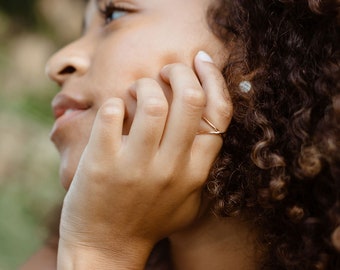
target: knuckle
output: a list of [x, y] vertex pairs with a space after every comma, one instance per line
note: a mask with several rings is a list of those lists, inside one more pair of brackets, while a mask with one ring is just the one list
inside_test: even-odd
[[154, 79], [150, 78], [141, 78], [137, 80], [136, 79], [135, 86], [138, 89], [136, 90], [140, 90], [140, 88], [148, 87], [153, 86], [153, 88], [156, 84], [158, 86], [157, 82]]
[[231, 112], [232, 109], [230, 104], [228, 104], [225, 100], [221, 99], [214, 103], [214, 106], [218, 114], [224, 117], [228, 117], [227, 118], [231, 117], [232, 113]]
[[87, 177], [92, 180], [93, 183], [97, 183], [97, 184], [106, 182], [108, 177], [106, 173], [103, 169], [96, 161], [91, 161], [93, 162], [89, 162], [86, 164], [86, 168], [83, 171], [85, 172]]
[[120, 179], [121, 183], [122, 184], [132, 187], [139, 184], [143, 178], [144, 173], [145, 175], [145, 170], [141, 169], [143, 168], [136, 167], [135, 169], [130, 172], [129, 173], [128, 177], [123, 177]]
[[205, 107], [207, 101], [206, 96], [203, 90], [201, 89], [189, 88], [187, 88], [183, 90], [182, 94], [184, 102], [188, 105], [193, 108], [197, 108], [202, 109], [200, 108]]
[[122, 108], [123, 107], [122, 102], [122, 100], [118, 99], [113, 99], [109, 100], [111, 101], [104, 103], [100, 109], [100, 113], [99, 114], [102, 120], [106, 121], [110, 121], [115, 118], [121, 118], [124, 114], [124, 112]]
[[173, 183], [174, 185], [174, 179], [176, 178], [173, 171], [165, 170], [167, 171], [163, 171], [161, 175], [158, 179], [159, 190], [160, 189], [161, 189], [165, 190], [169, 188]]
[[168, 161], [165, 167], [163, 163], [156, 162], [153, 167], [156, 168], [162, 167], [162, 170], [157, 172], [157, 179], [158, 187], [161, 188], [166, 188], [170, 186], [174, 181], [174, 180], [176, 177], [176, 173], [178, 173], [178, 169], [176, 166], [174, 161], [173, 160], [169, 160], [169, 163]]
[[145, 99], [143, 103], [143, 109], [146, 114], [152, 116], [157, 117], [161, 117], [166, 115], [168, 111], [168, 106], [167, 101], [158, 97], [149, 97]]
[[168, 103], [161, 91], [162, 91], [157, 81], [153, 79], [149, 78], [141, 78], [135, 82], [136, 91], [139, 98], [140, 105], [144, 113], [150, 116], [158, 117], [162, 117], [167, 114], [168, 110]]
[[172, 75], [176, 76], [177, 74], [181, 74], [186, 71], [188, 70], [192, 70], [188, 66], [183, 63], [173, 63], [175, 64], [170, 64], [168, 67], [168, 68], [170, 75]]

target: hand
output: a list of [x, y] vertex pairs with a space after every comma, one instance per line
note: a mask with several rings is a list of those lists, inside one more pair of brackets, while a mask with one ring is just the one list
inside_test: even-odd
[[[60, 237], [61, 247], [69, 247], [80, 250], [90, 250], [89, 254], [98, 253], [103, 258], [117, 262], [126, 269], [131, 266], [131, 269], [142, 269], [147, 258], [154, 244], [161, 239], [191, 224], [198, 215], [201, 204], [202, 188], [207, 178], [210, 168], [223, 144], [220, 135], [197, 135], [197, 131], [211, 129], [201, 120], [203, 115], [209, 119], [221, 130], [226, 130], [232, 115], [232, 106], [221, 73], [213, 63], [203, 62], [198, 55], [195, 59], [196, 73], [190, 68], [182, 64], [174, 64], [164, 67], [161, 72], [162, 79], [173, 89], [173, 100], [169, 104], [160, 85], [155, 80], [145, 79], [138, 80], [133, 88], [137, 101], [136, 114], [128, 136], [122, 136], [124, 113], [124, 105], [121, 99], [114, 98], [107, 101], [98, 112], [89, 142], [83, 154], [73, 181], [65, 198], [61, 220]], [[61, 249], [60, 257], [65, 255]]]

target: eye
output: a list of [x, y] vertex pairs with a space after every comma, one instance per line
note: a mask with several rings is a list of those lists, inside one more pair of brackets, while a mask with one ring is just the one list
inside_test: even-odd
[[118, 19], [123, 16], [127, 14], [129, 12], [126, 10], [124, 10], [120, 8], [110, 8], [110, 9], [106, 11], [105, 16], [105, 23], [108, 24], [113, 21]]
[[115, 5], [111, 0], [110, 2], [106, 4], [105, 8], [100, 10], [101, 13], [105, 21], [105, 24], [108, 24], [126, 15], [130, 12], [133, 12], [127, 8], [120, 5]]
[[112, 11], [111, 16], [106, 19], [107, 21], [108, 22], [118, 19], [123, 16], [126, 15], [127, 11], [121, 10], [117, 10], [119, 9]]

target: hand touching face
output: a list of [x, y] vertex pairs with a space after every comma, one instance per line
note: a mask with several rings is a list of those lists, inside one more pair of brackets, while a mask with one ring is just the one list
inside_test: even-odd
[[[122, 135], [125, 112], [124, 100], [117, 98], [111, 98], [102, 105], [97, 114], [89, 141], [82, 156], [72, 184], [65, 198], [60, 227], [60, 247], [69, 249], [71, 254], [78, 251], [84, 258], [84, 251], [100, 255], [100, 261], [117, 262], [122, 269], [142, 269], [155, 243], [188, 226], [198, 218], [202, 202], [202, 190], [211, 166], [217, 155], [222, 144], [222, 137], [218, 135], [197, 135], [197, 131], [210, 128], [202, 124], [202, 116], [213, 120], [219, 130], [226, 130], [232, 116], [232, 106], [221, 74], [213, 63], [202, 61], [202, 56], [206, 59], [202, 52], [195, 59], [196, 74], [190, 67], [183, 64], [173, 64], [165, 66], [161, 71], [161, 76], [173, 91], [173, 98], [170, 104], [158, 82], [149, 78], [144, 78], [137, 81], [130, 90], [137, 101], [136, 113], [128, 135]], [[60, 262], [65, 261], [62, 255]]]
[[[142, 269], [153, 245], [159, 240], [191, 224], [198, 217], [201, 207], [201, 192], [211, 166], [217, 155], [222, 144], [222, 138], [218, 135], [196, 135], [201, 131], [210, 131], [211, 127], [202, 120], [203, 116], [210, 120], [220, 132], [226, 130], [232, 116], [232, 107], [220, 70], [225, 58], [224, 47], [211, 32], [205, 20], [211, 0], [145, 0], [107, 1], [90, 1], [86, 12], [85, 29], [83, 36], [53, 56], [47, 67], [48, 75], [61, 86], [61, 90], [52, 103], [56, 120], [51, 136], [61, 155], [61, 178], [65, 188], [69, 189], [64, 202], [60, 228], [59, 263], [60, 269], [66, 269], [63, 264], [65, 256], [74, 259], [80, 254], [81, 261], [86, 263], [87, 257], [93, 265], [92, 254], [108, 255], [108, 260], [115, 260], [117, 255], [122, 267], [124, 261], [130, 265], [136, 262], [132, 269]], [[200, 50], [207, 51], [215, 61], [215, 65], [205, 53]]]
[[184, 0], [113, 1], [113, 5], [106, 1], [89, 1], [85, 19], [85, 28], [83, 36], [54, 55], [47, 66], [48, 75], [61, 86], [61, 90], [53, 102], [54, 112], [57, 119], [51, 135], [52, 140], [56, 145], [61, 155], [60, 173], [63, 184], [67, 189], [70, 184], [82, 153], [88, 142], [94, 119], [100, 107], [110, 98], [118, 98], [124, 101], [125, 111], [122, 132], [128, 134], [136, 111], [137, 101], [135, 92], [131, 90], [141, 78], [150, 78], [159, 84], [158, 91], [162, 92], [170, 103], [174, 90], [167, 84], [159, 71], [167, 64], [181, 63], [193, 68], [193, 58], [199, 50], [205, 50], [215, 59], [222, 60], [216, 64], [221, 67], [223, 58], [221, 54], [223, 47], [210, 31], [206, 21], [206, 14], [211, 1], [205, 0]]

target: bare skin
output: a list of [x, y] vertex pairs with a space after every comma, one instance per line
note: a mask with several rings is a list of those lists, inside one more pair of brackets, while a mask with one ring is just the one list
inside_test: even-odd
[[57, 269], [57, 251], [56, 249], [49, 246], [45, 246], [35, 253], [20, 269], [21, 270], [53, 270]]
[[[65, 198], [61, 222], [57, 269], [143, 269], [147, 259], [154, 245], [161, 239], [169, 236], [173, 261], [175, 269], [223, 269], [227, 266], [233, 269], [256, 269], [256, 254], [254, 250], [254, 232], [248, 225], [235, 217], [222, 221], [210, 214], [202, 195], [202, 189], [210, 169], [222, 145], [221, 137], [214, 135], [196, 135], [199, 131], [211, 129], [202, 120], [202, 115], [213, 121], [219, 130], [226, 131], [232, 116], [232, 105], [220, 70], [227, 54], [223, 46], [210, 31], [205, 18], [211, 0], [161, 0], [139, 1], [113, 1], [122, 10], [107, 12], [104, 17], [99, 13], [106, 1], [90, 1], [86, 13], [86, 29], [84, 35], [51, 58], [47, 68], [48, 75], [61, 86], [61, 91], [52, 102], [57, 120], [50, 136], [61, 154], [61, 181], [68, 192]], [[38, 260], [43, 251], [33, 258], [33, 263]], [[55, 253], [50, 253], [50, 259], [55, 261]], [[31, 269], [28, 263], [23, 269]]]

